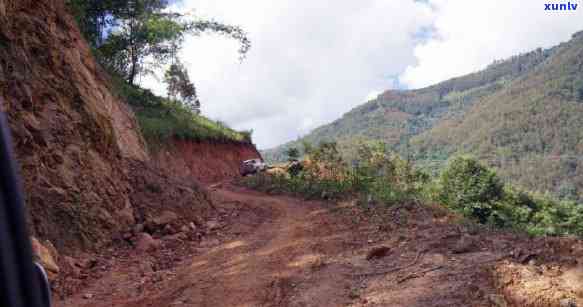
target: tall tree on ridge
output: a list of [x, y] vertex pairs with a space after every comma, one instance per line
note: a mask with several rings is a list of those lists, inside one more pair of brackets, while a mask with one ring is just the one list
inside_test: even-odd
[[199, 35], [205, 32], [214, 32], [237, 40], [241, 46], [239, 50], [242, 59], [252, 46], [246, 34], [240, 27], [224, 24], [211, 20], [204, 20], [189, 18], [184, 14], [168, 12], [169, 0], [69, 0], [69, 5], [74, 10], [81, 28], [88, 40], [92, 45], [100, 62], [113, 72], [121, 76], [130, 84], [135, 84], [138, 76], [142, 74], [147, 74], [173, 60], [181, 46], [186, 35]]

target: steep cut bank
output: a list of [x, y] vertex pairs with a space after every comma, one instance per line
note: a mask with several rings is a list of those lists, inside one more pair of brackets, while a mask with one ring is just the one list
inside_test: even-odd
[[15, 148], [21, 165], [28, 205], [30, 226], [34, 235], [51, 241], [59, 249], [91, 248], [99, 246], [110, 240], [114, 233], [122, 232], [135, 223], [134, 211], [129, 196], [132, 190], [129, 180], [130, 175], [123, 159], [147, 160], [143, 139], [137, 131], [137, 124], [128, 108], [111, 94], [107, 86], [106, 76], [92, 58], [91, 53], [62, 1], [0, 0], [0, 94], [13, 132]]
[[239, 168], [241, 161], [249, 159], [261, 158], [261, 156], [253, 144], [241, 142], [200, 142], [180, 140], [174, 140], [170, 143], [152, 154], [153, 163], [159, 168], [164, 169], [172, 173], [181, 178], [192, 179], [205, 184], [216, 183], [228, 179], [237, 178], [239, 176]]
[[63, 265], [64, 255], [76, 256], [83, 252], [102, 251], [112, 244], [135, 244], [144, 231], [155, 237], [176, 231], [187, 226], [200, 227], [216, 213], [206, 191], [193, 178], [207, 183], [236, 175], [235, 167], [241, 161], [257, 153], [252, 144], [214, 144], [179, 142], [165, 151], [166, 156], [156, 155], [151, 158], [132, 110], [113, 93], [108, 75], [97, 63], [62, 0], [39, 1], [33, 0], [0, 0], [0, 95], [13, 132], [15, 148], [22, 170], [31, 231], [44, 245], [57, 247], [53, 251], [56, 263]]

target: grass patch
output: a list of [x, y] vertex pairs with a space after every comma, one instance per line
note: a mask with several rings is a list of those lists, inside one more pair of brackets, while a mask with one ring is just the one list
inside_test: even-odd
[[127, 84], [124, 80], [114, 80], [114, 83], [117, 95], [121, 97], [131, 106], [135, 113], [141, 129], [142, 133], [149, 145], [154, 146], [158, 146], [167, 142], [172, 139], [176, 139], [196, 141], [233, 142], [240, 142], [251, 143], [251, 131], [235, 131], [219, 121], [214, 121], [197, 114], [181, 104], [180, 102], [171, 100], [157, 96], [149, 90]]

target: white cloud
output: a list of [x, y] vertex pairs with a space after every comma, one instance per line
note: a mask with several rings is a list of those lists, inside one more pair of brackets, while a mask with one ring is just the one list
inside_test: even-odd
[[[253, 129], [255, 142], [262, 148], [271, 147], [305, 134], [317, 126], [335, 119], [355, 106], [361, 104], [370, 92], [392, 87], [394, 76], [399, 74], [414, 61], [415, 33], [432, 22], [431, 10], [425, 5], [412, 0], [400, 1], [373, 0], [351, 1], [323, 0], [266, 0], [244, 1], [214, 0], [184, 0], [182, 10], [196, 9], [197, 15], [215, 18], [223, 22], [240, 25], [249, 33], [253, 46], [244, 63], [238, 63], [236, 42], [210, 35], [187, 40], [182, 56], [198, 89], [204, 114], [223, 121], [238, 129]], [[163, 94], [163, 85], [150, 79], [145, 84]]]
[[545, 4], [550, 1], [538, 0], [491, 0], [479, 1], [457, 0], [428, 0], [429, 4], [433, 7], [435, 16], [434, 31], [435, 37], [416, 47], [415, 52], [418, 61], [415, 65], [409, 66], [400, 81], [413, 88], [424, 87], [450, 78], [472, 72], [488, 65], [496, 59], [502, 59], [540, 47], [547, 48], [569, 39], [573, 33], [583, 29], [583, 7], [579, 7], [577, 11], [545, 12]]
[[[238, 62], [237, 43], [211, 35], [187, 39], [182, 55], [197, 86], [204, 114], [223, 121], [238, 129], [254, 129], [254, 139], [260, 148], [268, 148], [296, 138], [323, 124], [333, 120], [381, 90], [396, 87], [422, 87], [483, 68], [494, 60], [504, 58], [539, 47], [549, 47], [567, 39], [576, 31], [583, 29], [583, 5], [574, 12], [544, 12], [544, 1], [538, 0], [363, 0], [359, 1], [337, 0], [260, 0], [242, 1], [220, 0], [184, 0], [180, 10], [189, 11], [195, 9], [198, 16], [215, 18], [220, 21], [240, 25], [248, 32], [253, 44], [247, 59], [242, 63]], [[165, 86], [149, 78], [144, 84], [163, 94]]]

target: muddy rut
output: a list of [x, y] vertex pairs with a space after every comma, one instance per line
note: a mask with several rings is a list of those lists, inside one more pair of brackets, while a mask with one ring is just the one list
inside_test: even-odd
[[[490, 306], [504, 298], [497, 294], [492, 272], [494, 265], [512, 260], [512, 254], [516, 255], [516, 238], [512, 236], [479, 234], [450, 222], [448, 214], [442, 210], [417, 204], [397, 205], [377, 216], [351, 204], [330, 204], [279, 196], [272, 196], [229, 185], [213, 189], [214, 204], [229, 217], [217, 226], [213, 235], [199, 242], [180, 242], [180, 246], [142, 255], [131, 254], [115, 259], [108, 272], [77, 294], [56, 305], [89, 307], [116, 306], [326, 306]], [[178, 257], [171, 265], [154, 265], [154, 269], [147, 263], [161, 254], [167, 258]]]

